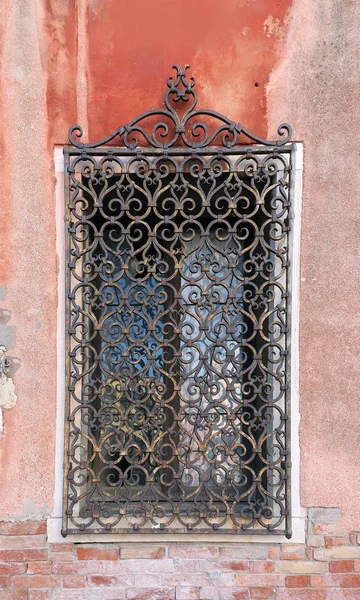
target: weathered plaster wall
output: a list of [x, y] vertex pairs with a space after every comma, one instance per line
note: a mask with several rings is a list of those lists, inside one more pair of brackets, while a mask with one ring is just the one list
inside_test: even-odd
[[267, 85], [269, 133], [281, 119], [288, 120], [294, 126], [294, 138], [305, 142], [305, 163], [303, 205], [301, 266], [300, 356], [301, 450], [302, 503], [307, 506], [341, 506], [345, 525], [360, 528], [359, 499], [360, 430], [359, 391], [360, 356], [359, 350], [360, 316], [358, 299], [360, 294], [360, 183], [359, 150], [360, 113], [359, 106], [360, 84], [360, 6], [356, 0], [302, 0], [295, 2], [290, 13], [290, 25], [282, 56]]
[[[53, 474], [50, 466], [54, 456], [52, 425], [54, 418], [56, 271], [56, 256], [54, 252], [55, 230], [53, 216], [53, 185], [49, 157], [48, 120], [46, 104], [46, 76], [42, 67], [38, 36], [36, 3], [16, 0], [5, 4], [1, 15], [3, 32], [1, 66], [2, 98], [2, 144], [1, 181], [5, 183], [5, 195], [2, 190], [1, 205], [5, 213], [0, 226], [7, 228], [2, 255], [5, 260], [2, 284], [7, 286], [7, 294], [4, 306], [12, 312], [12, 323], [16, 328], [16, 345], [14, 352], [21, 362], [21, 367], [16, 374], [16, 389], [18, 396], [16, 407], [5, 414], [5, 435], [0, 442], [0, 463], [1, 475], [0, 498], [1, 514], [28, 516], [27, 512], [39, 514], [43, 505], [51, 505], [52, 497]], [[5, 225], [10, 214], [10, 229]]]
[[0, 516], [25, 518], [52, 508], [54, 480], [56, 361], [56, 276], [54, 186], [52, 150], [55, 143], [65, 143], [68, 126], [79, 121], [92, 139], [99, 138], [142, 111], [161, 104], [165, 80], [173, 63], [190, 63], [197, 79], [200, 103], [237, 119], [259, 135], [273, 137], [281, 120], [293, 122], [296, 140], [305, 140], [305, 183], [303, 215], [301, 325], [302, 498], [304, 505], [341, 506], [348, 529], [360, 529], [356, 500], [360, 493], [356, 470], [359, 459], [357, 393], [359, 317], [357, 312], [359, 256], [355, 225], [358, 220], [359, 173], [355, 166], [360, 115], [356, 105], [359, 92], [359, 5], [355, 0], [196, 0], [157, 0], [153, 2], [122, 0], [3, 0], [0, 18], [1, 161], [0, 286], [7, 286], [7, 294], [1, 305], [11, 311], [11, 325], [16, 327], [16, 345], [13, 352], [22, 364], [14, 376], [18, 398], [15, 408], [5, 412], [5, 435], [0, 441]]
[[197, 89], [202, 102], [236, 120], [245, 119], [248, 127], [260, 134], [266, 134], [266, 104], [265, 85], [275, 64], [283, 37], [283, 30], [291, 0], [229, 0], [222, 2], [215, 0], [156, 0], [156, 2], [124, 0], [109, 0], [105, 3], [99, 0], [92, 0], [88, 5], [87, 21], [88, 57], [87, 63], [89, 96], [88, 103], [89, 132], [91, 139], [101, 139], [106, 131], [114, 130], [121, 122], [126, 122], [142, 111], [161, 104], [165, 80], [173, 63], [192, 65], [192, 73], [198, 82]]

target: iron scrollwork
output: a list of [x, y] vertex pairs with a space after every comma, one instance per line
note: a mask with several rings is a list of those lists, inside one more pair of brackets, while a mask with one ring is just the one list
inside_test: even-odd
[[[167, 81], [168, 90], [165, 94], [164, 101], [165, 109], [150, 110], [140, 115], [125, 125], [118, 128], [105, 138], [94, 143], [86, 144], [79, 141], [83, 134], [82, 127], [75, 125], [69, 129], [69, 142], [75, 147], [81, 149], [88, 149], [103, 146], [116, 139], [127, 149], [136, 149], [139, 145], [139, 140], [135, 134], [140, 134], [143, 141], [153, 148], [166, 149], [171, 148], [180, 143], [189, 148], [196, 149], [206, 148], [219, 141], [224, 148], [231, 148], [237, 145], [241, 135], [249, 141], [269, 146], [281, 147], [290, 141], [292, 133], [290, 125], [283, 122], [278, 128], [278, 134], [281, 139], [276, 141], [267, 141], [251, 133], [240, 124], [235, 123], [223, 115], [212, 110], [196, 110], [197, 100], [197, 94], [194, 88], [195, 84], [195, 78], [186, 79], [186, 70], [190, 67], [187, 65], [182, 69], [177, 65], [172, 66], [176, 71], [176, 78], [170, 76]], [[164, 120], [155, 122], [150, 132], [142, 124], [154, 117], [160, 117]], [[212, 118], [216, 122], [221, 124], [214, 127], [210, 134], [209, 125], [198, 118]], [[180, 102], [187, 103], [186, 109], [183, 114], [179, 114], [177, 107]], [[168, 135], [172, 129], [172, 135]]]
[[[146, 112], [97, 143], [81, 143], [82, 130], [76, 125], [69, 130], [70, 146], [65, 148], [66, 171], [67, 281], [67, 378], [64, 516], [62, 532], [103, 532], [280, 533], [290, 535], [289, 360], [289, 239], [290, 224], [291, 128], [285, 124], [278, 127], [282, 140], [268, 143], [217, 112], [196, 109], [195, 79], [186, 79], [186, 68], [175, 67], [177, 76], [168, 78], [163, 109]], [[257, 145], [243, 146], [240, 140], [244, 137]]]

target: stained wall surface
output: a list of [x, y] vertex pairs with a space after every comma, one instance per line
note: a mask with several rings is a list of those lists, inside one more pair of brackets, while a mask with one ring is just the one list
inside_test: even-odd
[[43, 519], [53, 508], [56, 399], [56, 327], [58, 259], [56, 252], [53, 145], [66, 143], [68, 126], [80, 122], [89, 141], [100, 138], [146, 109], [161, 106], [165, 83], [173, 63], [189, 63], [198, 82], [199, 103], [239, 121], [259, 136], [275, 137], [278, 124], [284, 120], [294, 125], [294, 139], [305, 143], [301, 262], [300, 362], [301, 458], [301, 499], [304, 506], [339, 506], [347, 530], [360, 530], [358, 465], [360, 460], [358, 395], [360, 364], [358, 347], [359, 333], [359, 204], [360, 196], [358, 154], [360, 72], [359, 57], [360, 8], [357, 0], [157, 0], [153, 2], [122, 0], [3, 0], [0, 18], [0, 167], [1, 185], [0, 255], [1, 323], [13, 327], [9, 352], [19, 367], [13, 375], [18, 396], [16, 406], [4, 412], [4, 432], [0, 440], [0, 519]]

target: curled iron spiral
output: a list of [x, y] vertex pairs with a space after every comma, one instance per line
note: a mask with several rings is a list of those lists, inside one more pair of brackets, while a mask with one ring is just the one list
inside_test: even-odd
[[[127, 124], [121, 125], [106, 137], [95, 142], [87, 143], [82, 143], [83, 129], [78, 125], [74, 125], [69, 129], [68, 138], [71, 145], [79, 149], [91, 149], [106, 145], [115, 140], [123, 146], [131, 150], [141, 148], [145, 146], [162, 149], [172, 148], [178, 144], [196, 149], [205, 148], [211, 145], [217, 145], [228, 148], [250, 142], [270, 146], [281, 147], [290, 141], [292, 134], [291, 125], [282, 122], [277, 129], [277, 133], [280, 139], [272, 141], [265, 140], [247, 130], [241, 123], [237, 123], [218, 112], [206, 109], [197, 109], [197, 93], [194, 88], [196, 83], [194, 77], [187, 79], [186, 72], [190, 65], [182, 67], [176, 64], [172, 67], [177, 75], [168, 77], [167, 82], [167, 89], [164, 98], [164, 108], [150, 110], [142, 113], [133, 119]], [[159, 121], [149, 128], [148, 122], [155, 117], [159, 117]], [[185, 105], [185, 111], [181, 115], [180, 105]], [[202, 117], [206, 117], [207, 121], [202, 121]]]

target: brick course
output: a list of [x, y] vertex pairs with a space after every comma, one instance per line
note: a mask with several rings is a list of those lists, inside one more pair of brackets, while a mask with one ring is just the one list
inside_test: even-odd
[[68, 540], [63, 544], [48, 544], [46, 540], [46, 523], [0, 523], [0, 600], [360, 600], [360, 537], [358, 532], [345, 532], [334, 520], [339, 511], [332, 509], [311, 509], [307, 530], [308, 536], [305, 544], [278, 544], [242, 543], [229, 545], [163, 544], [122, 544], [108, 543], [94, 543], [74, 544]]

